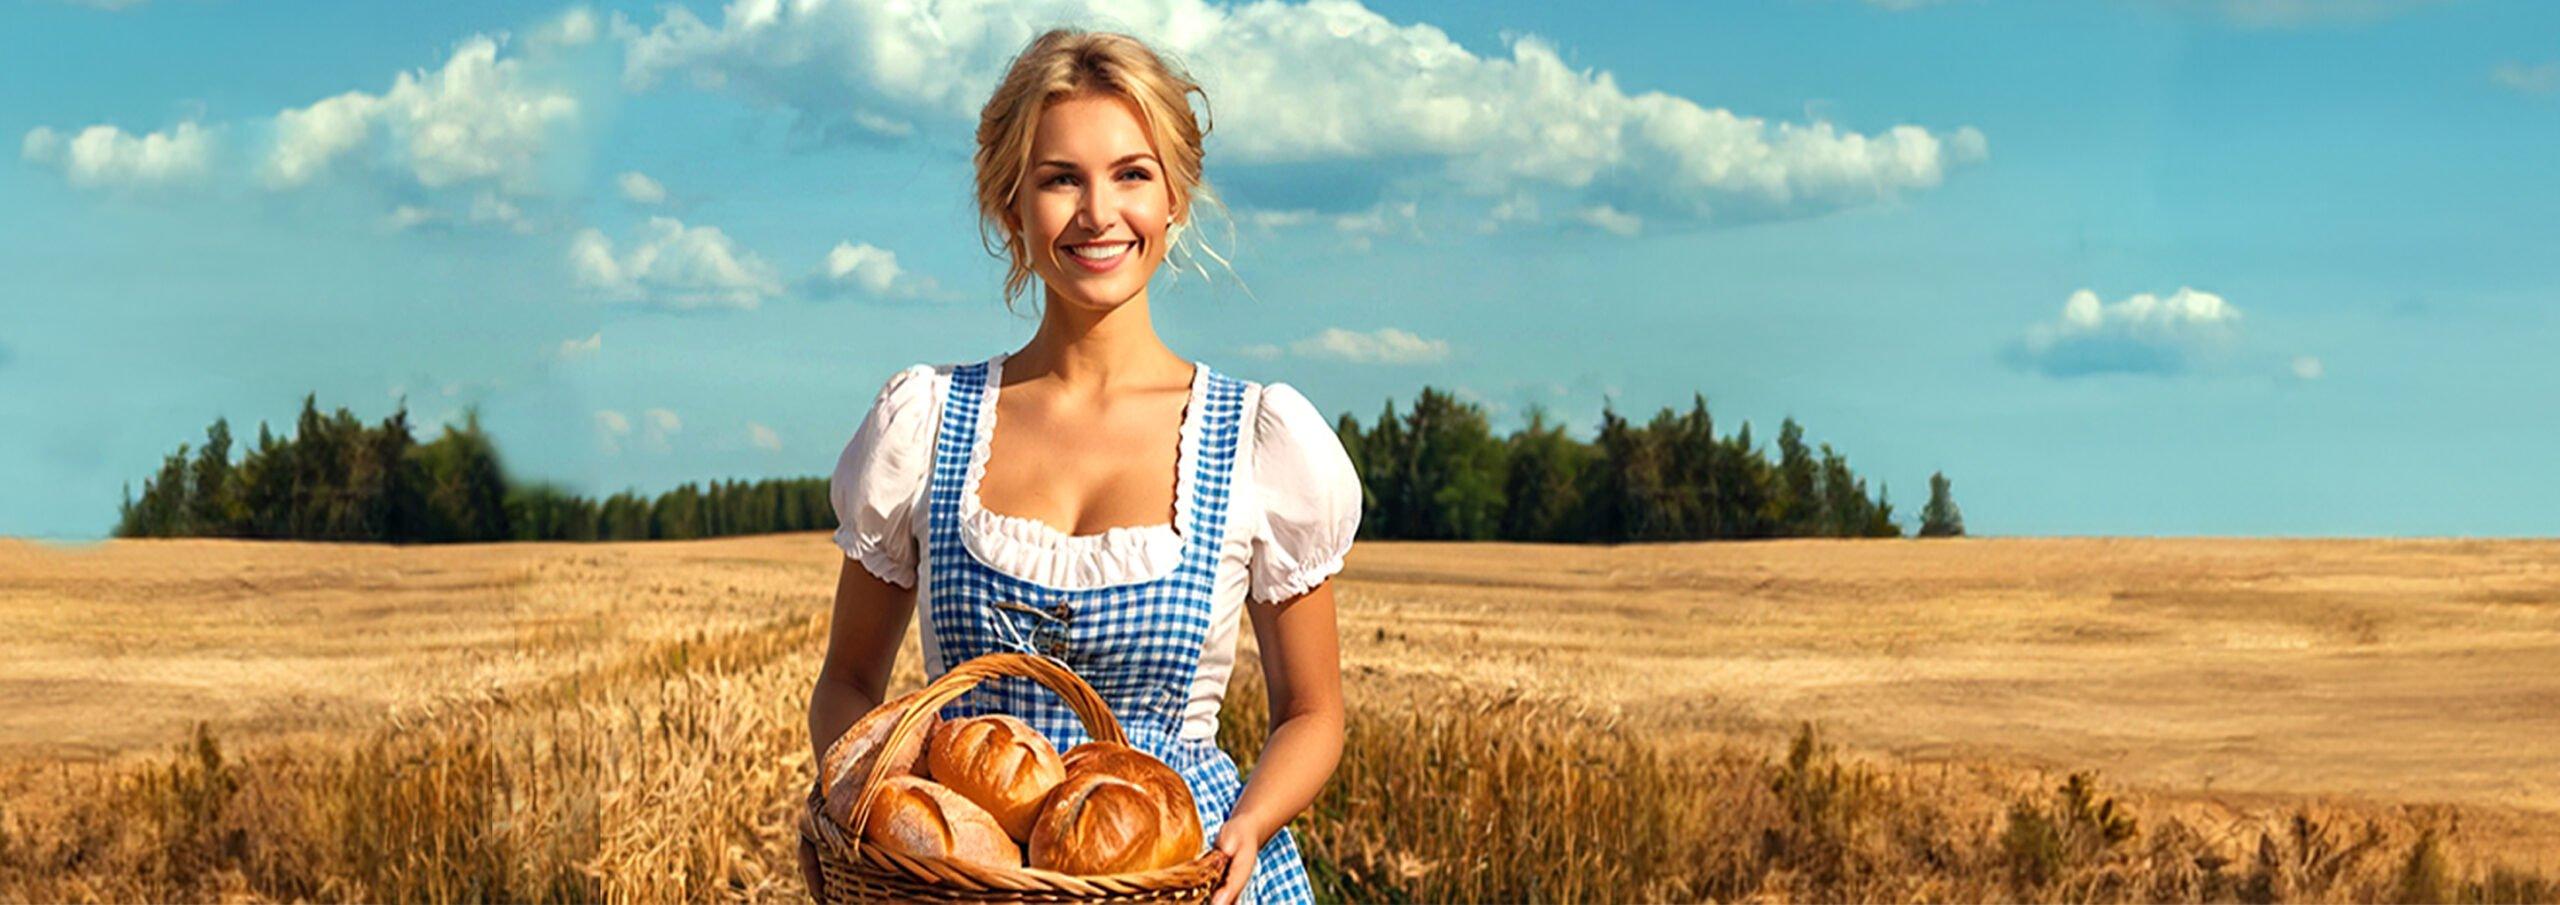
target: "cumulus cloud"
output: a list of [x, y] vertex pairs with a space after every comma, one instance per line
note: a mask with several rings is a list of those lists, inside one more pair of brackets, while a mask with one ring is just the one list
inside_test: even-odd
[[600, 447], [608, 455], [618, 455], [622, 449], [622, 442], [631, 434], [632, 424], [627, 416], [616, 410], [606, 409], [595, 411], [594, 418]]
[[618, 177], [617, 183], [623, 197], [632, 202], [642, 204], [659, 204], [667, 198], [663, 185], [645, 174], [635, 171], [625, 171]]
[[583, 339], [571, 339], [560, 342], [555, 349], [555, 358], [562, 360], [576, 360], [591, 357], [600, 351], [602, 343], [600, 330]]
[[198, 181], [207, 172], [214, 149], [213, 133], [189, 120], [166, 130], [135, 136], [113, 125], [97, 124], [68, 135], [40, 125], [22, 137], [22, 157], [30, 162], [60, 170], [71, 184], [85, 188], [143, 188]]
[[2168, 375], [2185, 372], [2203, 357], [2225, 348], [2236, 339], [2241, 312], [2216, 294], [2183, 287], [2165, 298], [2142, 292], [2117, 302], [2105, 303], [2091, 290], [2082, 289], [2071, 294], [2058, 321], [2034, 325], [2006, 352], [2011, 364], [2057, 378], [2112, 373]]
[[2530, 66], [2515, 62], [2506, 62], [2493, 69], [2491, 75], [2493, 83], [2510, 90], [2528, 94], [2550, 94], [2560, 89], [2560, 62], [2548, 62]]
[[1633, 236], [1641, 232], [1643, 222], [1641, 217], [1621, 211], [1604, 204], [1583, 209], [1575, 213], [1576, 219], [1595, 228], [1620, 236]]
[[306, 185], [339, 166], [338, 160], [358, 151], [431, 189], [472, 181], [489, 181], [505, 191], [522, 192], [534, 187], [537, 163], [558, 129], [575, 120], [580, 108], [576, 97], [564, 89], [538, 84], [519, 59], [500, 57], [499, 39], [479, 34], [464, 41], [440, 69], [401, 72], [381, 95], [354, 90], [276, 115], [273, 141], [260, 174], [270, 188], [287, 189]]
[[681, 418], [673, 411], [663, 408], [651, 408], [643, 411], [637, 421], [618, 410], [608, 409], [597, 410], [594, 415], [599, 444], [606, 455], [618, 455], [627, 448], [625, 444], [636, 439], [636, 447], [645, 452], [664, 453], [669, 451], [671, 437], [681, 431], [683, 426]]
[[747, 437], [750, 444], [756, 448], [768, 451], [779, 451], [784, 443], [776, 431], [761, 423], [750, 421], [747, 425]]
[[[966, 135], [980, 104], [1013, 53], [1049, 22], [1083, 22], [1139, 33], [1191, 65], [1215, 105], [1214, 158], [1242, 165], [1350, 164], [1408, 175], [1417, 186], [1488, 198], [1530, 191], [1565, 196], [1545, 209], [1570, 212], [1604, 204], [1625, 213], [1703, 221], [1797, 216], [1873, 202], [1940, 184], [1951, 168], [1987, 157], [1987, 139], [1971, 126], [1939, 131], [1903, 124], [1864, 134], [1823, 121], [1775, 123], [1660, 92], [1628, 92], [1608, 72], [1574, 68], [1543, 39], [1516, 36], [1502, 54], [1478, 55], [1428, 24], [1397, 24], [1355, 2], [1221, 6], [1198, 0], [1122, 4], [1113, 0], [1006, 0], [986, 5], [894, 5], [848, 0], [731, 3], [716, 25], [674, 6], [647, 29], [622, 21], [626, 84], [640, 90], [672, 76], [793, 110], [818, 126], [892, 139], [914, 133]], [[1384, 200], [1376, 193], [1337, 210]]]
[[535, 43], [548, 46], [573, 47], [589, 44], [596, 40], [601, 31], [601, 23], [591, 8], [582, 5], [571, 8], [533, 32], [531, 40]]
[[2325, 365], [2318, 357], [2306, 355], [2294, 357], [2290, 365], [2290, 371], [2298, 380], [2316, 380], [2325, 376]]
[[598, 229], [585, 229], [573, 239], [568, 260], [577, 283], [603, 299], [681, 309], [716, 307], [752, 309], [782, 290], [774, 270], [752, 252], [744, 250], [717, 227], [687, 226], [672, 217], [653, 217], [620, 249]]
[[[1390, 327], [1368, 332], [1358, 332], [1337, 327], [1326, 329], [1315, 335], [1291, 343], [1288, 350], [1297, 356], [1365, 364], [1417, 364], [1445, 361], [1450, 353], [1450, 346], [1446, 340], [1427, 339], [1407, 331]], [[1275, 346], [1247, 347], [1246, 354], [1255, 357], [1276, 357]]]
[[938, 280], [909, 271], [899, 264], [894, 252], [866, 243], [840, 241], [826, 256], [818, 269], [805, 282], [806, 290], [812, 297], [838, 297], [860, 295], [881, 298], [912, 298], [933, 296], [939, 292]]

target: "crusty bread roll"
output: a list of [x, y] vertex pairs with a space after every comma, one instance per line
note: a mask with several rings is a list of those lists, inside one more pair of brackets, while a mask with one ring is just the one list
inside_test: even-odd
[[1018, 868], [1024, 863], [1022, 851], [990, 814], [966, 798], [934, 781], [902, 774], [883, 781], [863, 833], [863, 842], [914, 857], [964, 862], [987, 867]]
[[[822, 766], [825, 788], [824, 812], [848, 833], [853, 831], [852, 819], [862, 785], [897, 721], [924, 692], [920, 689], [884, 703], [856, 721], [828, 751], [826, 763]], [[916, 773], [926, 741], [939, 722], [939, 712], [928, 713], [919, 731], [895, 752], [889, 752], [890, 776]]]
[[1008, 714], [989, 714], [942, 722], [931, 735], [925, 757], [931, 778], [986, 809], [1015, 841], [1027, 840], [1042, 802], [1065, 776], [1062, 759], [1051, 742], [1023, 720]]
[[1096, 741], [1077, 746], [1062, 757], [1065, 775], [1039, 813], [1029, 838], [1029, 863], [1032, 867], [1083, 875], [1136, 872], [1178, 865], [1198, 856], [1203, 846], [1203, 831], [1189, 787], [1177, 772], [1155, 757], [1125, 745]]

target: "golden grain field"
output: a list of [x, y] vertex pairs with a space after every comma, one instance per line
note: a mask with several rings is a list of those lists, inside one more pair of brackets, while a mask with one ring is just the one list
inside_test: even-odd
[[[1364, 543], [1339, 582], [1351, 732], [1342, 770], [1298, 828], [1324, 896], [1349, 900], [2560, 901], [2560, 543], [2491, 541], [1964, 539], [1588, 547]], [[60, 549], [0, 539], [0, 900], [789, 900], [801, 898], [788, 820], [809, 775], [802, 717], [838, 556], [821, 534], [683, 542], [432, 547], [160, 541]], [[1248, 652], [1221, 737], [1249, 764], [1262, 713]], [[912, 635], [895, 685], [921, 684]]]

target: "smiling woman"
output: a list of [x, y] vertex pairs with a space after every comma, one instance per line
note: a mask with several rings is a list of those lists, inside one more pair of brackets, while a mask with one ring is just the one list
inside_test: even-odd
[[[1027, 49], [984, 108], [977, 132], [976, 193], [989, 250], [1009, 259], [1005, 290], [1009, 304], [1037, 273], [1054, 293], [1065, 289], [1087, 302], [1130, 298], [1184, 235], [1183, 225], [1195, 202], [1215, 203], [1203, 175], [1204, 141], [1210, 126], [1193, 116], [1188, 98], [1206, 93], [1132, 37], [1060, 31], [1044, 34]], [[1095, 233], [1106, 225], [1090, 219], [1104, 204], [1127, 223], [1112, 236]], [[1076, 279], [1058, 260], [1064, 249], [1090, 274], [1118, 274], [1097, 280]], [[1143, 267], [1119, 268], [1122, 253], [1135, 247]]]
[[[1331, 576], [1342, 568], [1361, 516], [1363, 491], [1343, 445], [1319, 410], [1289, 386], [1240, 380], [1169, 350], [1152, 326], [1148, 286], [1208, 193], [1202, 174], [1204, 127], [1189, 104], [1199, 87], [1143, 44], [1126, 36], [1059, 30], [1040, 35], [1017, 59], [986, 106], [978, 129], [976, 189], [988, 251], [1006, 258], [1008, 305], [1037, 277], [1044, 289], [1039, 330], [1022, 349], [963, 364], [911, 366], [890, 378], [839, 460], [831, 488], [844, 553], [825, 663], [809, 704], [813, 762], [824, 763], [831, 744], [888, 698], [890, 669], [913, 614], [921, 608], [925, 674], [938, 677], [995, 652], [1045, 658], [1090, 684], [1136, 749], [1179, 777], [1189, 799], [1163, 811], [1199, 829], [1182, 883], [1215, 881], [1210, 902], [1311, 902], [1310, 884], [1288, 825], [1313, 802], [1341, 759], [1344, 716]], [[1072, 760], [1094, 733], [1059, 697], [1022, 676], [995, 676], [940, 709], [944, 719], [1016, 717]], [[1270, 732], [1249, 782], [1214, 736], [1248, 611], [1270, 697]], [[803, 855], [833, 872], [851, 852], [828, 861], [812, 843]]]

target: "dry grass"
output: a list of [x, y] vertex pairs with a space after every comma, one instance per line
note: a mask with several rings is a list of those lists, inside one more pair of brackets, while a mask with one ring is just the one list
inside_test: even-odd
[[[341, 648], [339, 671], [229, 693], [234, 722], [87, 764], [25, 754], [0, 812], [0, 900], [764, 900], [800, 898], [788, 823], [809, 769], [800, 712], [822, 638], [827, 547], [806, 537], [660, 545], [423, 551], [314, 547], [308, 573], [270, 565], [304, 596], [242, 592], [229, 612], [204, 603], [204, 580], [179, 567], [140, 590], [100, 567], [84, 583], [14, 568], [42, 557], [1, 547], [0, 617], [27, 626], [31, 585], [58, 596], [191, 603], [164, 646], [248, 659], [293, 647], [296, 631]], [[1746, 712], [1668, 730], [1664, 711], [1631, 708], [1626, 666], [1598, 650], [1613, 618], [1640, 625], [1693, 593], [1689, 552], [1567, 551], [1597, 570], [1648, 561], [1674, 575], [1612, 575], [1587, 614], [1582, 588], [1521, 589], [1465, 552], [1382, 544], [1345, 579], [1346, 660], [1355, 677], [1349, 751], [1333, 784], [1297, 828], [1324, 897], [1360, 901], [1527, 900], [2560, 901], [2560, 885], [2504, 859], [2519, 837], [2507, 817], [2480, 804], [2422, 805], [2373, 796], [2251, 797], [2124, 785], [2076, 767], [2057, 777], [2026, 759], [1914, 760], [1840, 746], [1824, 707], [1770, 741]], [[1220, 734], [1249, 766], [1262, 718], [1259, 678], [1246, 656]], [[1470, 658], [1414, 656], [1432, 632], [1552, 638], [1551, 647], [1477, 643]], [[2039, 613], [1997, 622], [1980, 606], [1950, 602], [1950, 617], [2061, 647]], [[416, 587], [338, 572], [341, 555], [418, 574], [440, 555], [451, 573]], [[290, 692], [392, 701], [382, 709], [296, 717]], [[1796, 631], [1765, 618], [1693, 617], [1684, 632]], [[411, 650], [373, 630], [318, 631], [334, 617], [411, 625]], [[1786, 579], [1855, 595], [1856, 569], [1825, 568]], [[53, 626], [1, 647], [119, 634], [94, 627]], [[250, 598], [313, 610], [307, 626], [260, 611]], [[1513, 603], [1534, 596], [1556, 621], [1541, 634]], [[1564, 678], [1523, 664], [1575, 669], [1588, 695], [1557, 694]], [[2537, 611], [2530, 591], [2490, 589], [2498, 606]], [[1440, 567], [1475, 577], [1435, 586], [1418, 572]], [[912, 652], [900, 663], [899, 688], [921, 684]], [[1622, 649], [1681, 643], [1632, 631]], [[1762, 551], [1763, 569], [1790, 569], [1789, 551]], [[1918, 618], [1894, 623], [1894, 634], [1944, 630]], [[445, 619], [378, 605], [401, 596]], [[2390, 615], [2385, 638], [2426, 617]], [[114, 554], [149, 562], [156, 544]], [[2429, 599], [2407, 607], [2421, 613], [2457, 604]], [[263, 552], [216, 556], [225, 569]]]

